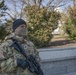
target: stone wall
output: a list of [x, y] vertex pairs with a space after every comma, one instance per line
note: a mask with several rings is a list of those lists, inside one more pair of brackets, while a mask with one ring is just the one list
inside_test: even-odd
[[76, 47], [68, 47], [70, 48], [66, 47], [68, 48], [59, 48], [45, 49], [37, 49], [39, 50], [39, 54], [42, 61], [42, 68], [44, 72], [44, 75], [74, 75], [72, 74], [76, 75], [75, 71], [76, 73]]

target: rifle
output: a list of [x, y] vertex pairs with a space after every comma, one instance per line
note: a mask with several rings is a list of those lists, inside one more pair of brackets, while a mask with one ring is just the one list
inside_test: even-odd
[[13, 39], [12, 38], [13, 44], [10, 45], [10, 47], [14, 47], [15, 49], [26, 57], [28, 65], [28, 68], [32, 73], [36, 73], [38, 75], [44, 75], [44, 74], [38, 62], [34, 56], [32, 54], [28, 56], [25, 51], [24, 49], [18, 41], [19, 40]]

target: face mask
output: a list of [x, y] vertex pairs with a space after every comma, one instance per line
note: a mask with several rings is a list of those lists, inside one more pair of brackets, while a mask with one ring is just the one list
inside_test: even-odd
[[15, 34], [19, 36], [23, 36], [21, 37], [27, 36], [27, 28], [23, 28], [19, 27], [15, 30]]

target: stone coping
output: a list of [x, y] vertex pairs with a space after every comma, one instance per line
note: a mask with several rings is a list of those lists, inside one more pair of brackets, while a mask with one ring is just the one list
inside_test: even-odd
[[62, 60], [71, 59], [75, 59], [76, 57], [76, 47], [74, 46], [70, 47], [60, 48], [48, 48], [42, 49], [38, 49], [40, 57], [43, 63], [44, 62], [57, 61]]

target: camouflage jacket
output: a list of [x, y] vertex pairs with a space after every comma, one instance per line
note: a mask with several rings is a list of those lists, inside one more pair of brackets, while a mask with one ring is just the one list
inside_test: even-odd
[[[6, 37], [4, 42], [0, 45], [0, 73], [1, 75], [5, 73], [8, 75], [37, 75], [33, 73], [31, 73], [28, 69], [28, 68], [24, 70], [20, 67], [17, 66], [17, 58], [25, 59], [25, 58], [22, 54], [17, 51], [12, 47], [8, 47], [14, 42], [9, 38], [14, 37], [14, 35], [10, 34], [12, 35]], [[32, 42], [22, 38], [22, 37], [15, 36], [15, 37], [18, 41], [19, 39], [19, 41], [22, 45], [26, 51], [28, 55], [32, 54], [35, 55], [36, 59], [40, 62], [39, 54], [36, 48]]]

